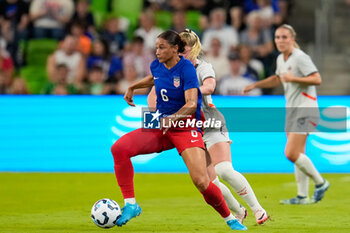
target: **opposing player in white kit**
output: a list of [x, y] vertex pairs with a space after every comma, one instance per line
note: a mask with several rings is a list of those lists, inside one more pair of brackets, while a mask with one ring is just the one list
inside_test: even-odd
[[[283, 84], [285, 93], [287, 112], [286, 122], [287, 142], [285, 150], [285, 155], [295, 166], [295, 175], [298, 189], [297, 196], [293, 198], [280, 201], [283, 204], [306, 204], [315, 203], [321, 200], [330, 185], [328, 181], [322, 177], [315, 167], [312, 162], [305, 154], [305, 148], [307, 136], [315, 127], [317, 122], [315, 122], [319, 115], [317, 102], [315, 85], [321, 84], [321, 77], [316, 67], [308, 55], [303, 52], [295, 42], [296, 34], [293, 28], [289, 25], [284, 24], [277, 28], [275, 35], [275, 41], [278, 51], [282, 53], [277, 57], [277, 63], [276, 74], [271, 76], [266, 79], [247, 86], [242, 92], [246, 93], [256, 88], [271, 88]], [[315, 182], [315, 189], [314, 194], [310, 201], [308, 197], [309, 177]]]
[[[185, 51], [182, 55], [191, 61], [195, 65], [196, 69], [201, 91], [203, 96], [202, 103], [202, 110], [206, 119], [213, 119], [222, 121], [222, 126], [220, 129], [212, 128], [205, 128], [203, 139], [209, 152], [210, 156], [212, 162], [210, 166], [214, 166], [215, 170], [210, 167], [208, 169], [209, 176], [213, 178], [213, 182], [220, 188], [227, 204], [232, 211], [236, 214], [236, 218], [242, 223], [247, 215], [246, 209], [239, 204], [237, 200], [233, 197], [230, 191], [225, 185], [221, 183], [216, 175], [217, 174], [224, 180], [229, 183], [236, 193], [242, 197], [253, 211], [258, 224], [263, 224], [268, 218], [266, 211], [261, 207], [249, 183], [242, 174], [234, 170], [232, 165], [230, 145], [232, 141], [229, 138], [227, 129], [225, 125], [225, 118], [212, 103], [211, 95], [214, 91], [216, 86], [215, 75], [212, 65], [202, 60], [197, 59], [201, 51], [201, 44], [197, 35], [192, 30], [185, 30], [184, 32], [180, 33], [181, 39], [186, 42]], [[148, 102], [150, 108], [155, 106], [156, 98], [154, 91], [152, 89], [149, 95]]]

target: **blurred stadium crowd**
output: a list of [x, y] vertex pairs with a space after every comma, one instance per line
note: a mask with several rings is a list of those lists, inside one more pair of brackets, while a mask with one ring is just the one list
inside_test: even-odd
[[[287, 22], [294, 0], [120, 0], [0, 0], [0, 94], [55, 94], [59, 95], [74, 94], [124, 94], [129, 84], [150, 74], [149, 65], [155, 57], [155, 40], [163, 30], [172, 29], [179, 32], [189, 28], [197, 33], [201, 39], [203, 50], [202, 58], [212, 64], [217, 76], [216, 95], [240, 95], [243, 87], [257, 80], [262, 79], [274, 73], [276, 52], [273, 42], [273, 34], [276, 27]], [[264, 93], [257, 89], [252, 95], [259, 95]], [[142, 90], [136, 94], [147, 94], [149, 90]], [[271, 90], [264, 90], [265, 94], [270, 94]]]

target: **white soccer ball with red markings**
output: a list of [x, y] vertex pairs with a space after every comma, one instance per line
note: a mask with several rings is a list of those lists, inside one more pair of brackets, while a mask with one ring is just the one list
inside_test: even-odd
[[115, 226], [116, 222], [121, 216], [121, 210], [118, 204], [118, 203], [111, 199], [103, 198], [105, 199], [98, 200], [93, 206], [91, 210], [91, 217], [95, 224], [100, 227], [103, 228], [110, 228], [114, 226]]

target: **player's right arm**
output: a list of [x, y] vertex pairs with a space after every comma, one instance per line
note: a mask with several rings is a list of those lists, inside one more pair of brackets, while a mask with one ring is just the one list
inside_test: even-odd
[[134, 90], [144, 88], [152, 87], [154, 84], [153, 76], [151, 75], [149, 75], [139, 81], [129, 86], [124, 96], [125, 101], [131, 106], [135, 106], [135, 104], [133, 102], [133, 100]]
[[151, 109], [156, 109], [157, 98], [155, 90], [155, 87], [153, 86], [147, 97], [148, 108]]
[[281, 85], [281, 81], [279, 77], [277, 75], [273, 75], [265, 79], [249, 85], [244, 88], [242, 94], [246, 94], [250, 91], [256, 88], [271, 88], [276, 87], [280, 85]]

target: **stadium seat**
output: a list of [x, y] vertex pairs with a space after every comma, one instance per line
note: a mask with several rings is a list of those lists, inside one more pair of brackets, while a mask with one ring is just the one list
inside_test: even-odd
[[47, 57], [57, 48], [58, 44], [59, 43], [55, 40], [49, 39], [33, 39], [28, 42], [28, 45], [26, 57], [26, 64], [29, 66], [41, 66], [45, 67], [46, 65]]
[[132, 15], [136, 15], [138, 18], [138, 16], [142, 9], [143, 5], [143, 0], [112, 0], [112, 9], [113, 13], [115, 13], [120, 16]]
[[201, 31], [200, 30], [199, 27], [200, 13], [197, 11], [187, 11], [186, 16], [186, 22], [188, 27], [193, 30], [197, 32]]
[[92, 13], [94, 18], [96, 28], [99, 29], [103, 26], [103, 21], [104, 23], [106, 13], [101, 12], [97, 11], [93, 11]]
[[156, 10], [155, 15], [156, 26], [165, 30], [171, 28], [173, 20], [173, 16], [171, 12], [167, 11], [157, 11]]
[[141, 13], [143, 5], [143, 0], [112, 0], [112, 13], [118, 17], [124, 17], [128, 19], [130, 24], [129, 25], [129, 30], [127, 34], [130, 40], [133, 35], [133, 33], [137, 26], [140, 13]]
[[107, 13], [108, 11], [108, 1], [110, 0], [92, 0], [91, 3], [90, 8], [92, 12], [94, 12]]
[[21, 77], [25, 79], [28, 86], [28, 89], [31, 94], [40, 94], [42, 89], [48, 81], [48, 80], [45, 67], [39, 66], [26, 66], [21, 69], [20, 73]]
[[101, 28], [106, 16], [108, 13], [108, 0], [92, 0], [91, 2], [90, 9], [94, 17], [95, 23], [95, 25], [97, 29]]

